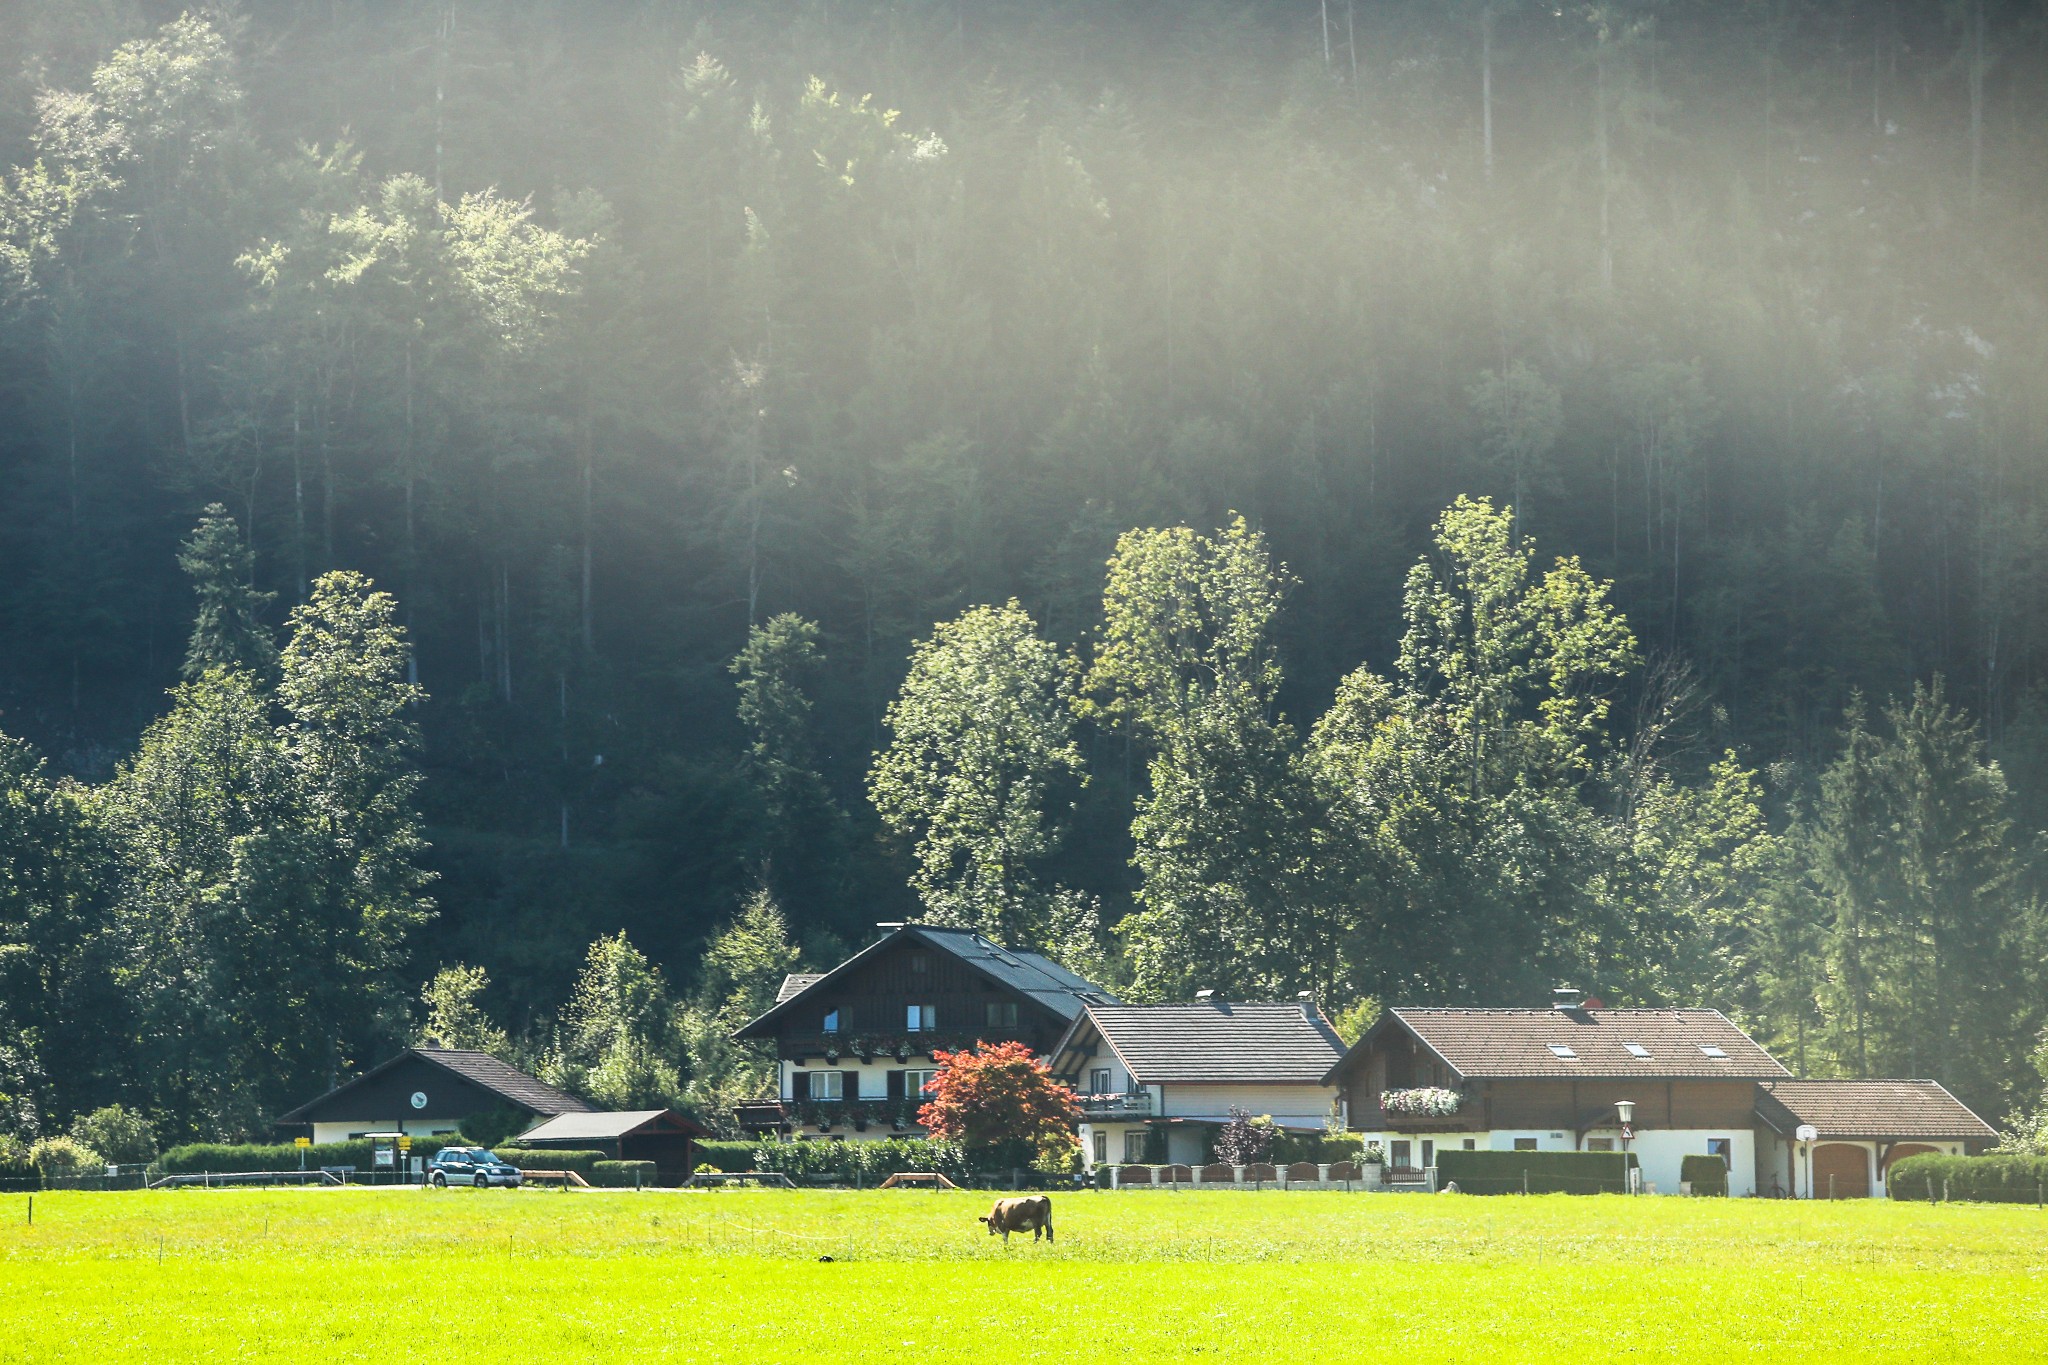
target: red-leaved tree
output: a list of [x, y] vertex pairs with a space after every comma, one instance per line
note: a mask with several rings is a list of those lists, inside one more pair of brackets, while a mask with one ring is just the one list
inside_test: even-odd
[[933, 1052], [940, 1069], [926, 1090], [932, 1098], [919, 1110], [918, 1121], [933, 1138], [956, 1142], [1017, 1165], [1047, 1153], [1075, 1146], [1074, 1127], [1082, 1115], [1072, 1091], [1055, 1079], [1024, 1042], [987, 1043], [979, 1040], [972, 1051]]

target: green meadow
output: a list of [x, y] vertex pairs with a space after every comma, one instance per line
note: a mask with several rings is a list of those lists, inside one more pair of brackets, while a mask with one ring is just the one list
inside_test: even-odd
[[40, 1194], [0, 1196], [0, 1361], [612, 1361], [952, 1361], [1399, 1360], [1403, 1361], [2002, 1360], [2048, 1358], [2048, 1216], [2032, 1207], [1657, 1199], [1146, 1191], [1055, 1196], [1056, 1245], [989, 1238], [974, 1220], [987, 1196], [928, 1192], [555, 1192], [407, 1189]]

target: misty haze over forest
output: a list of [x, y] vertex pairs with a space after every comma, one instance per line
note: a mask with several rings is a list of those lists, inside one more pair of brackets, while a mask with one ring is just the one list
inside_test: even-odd
[[[105, 880], [76, 902], [100, 906], [35, 950], [36, 913], [0, 898], [0, 938], [81, 966], [3, 998], [43, 1046], [44, 1108], [64, 1113], [140, 1095], [198, 1133], [405, 1041], [422, 982], [455, 962], [485, 969], [482, 1000], [536, 1049], [596, 938], [620, 932], [688, 994], [705, 944], [765, 887], [806, 957], [826, 966], [883, 921], [925, 910], [1075, 953], [1132, 995], [1537, 1004], [1560, 976], [1615, 1003], [1714, 1005], [1805, 1069], [1947, 1078], [1988, 1115], [2040, 1093], [2027, 1061], [2042, 1022], [2038, 832], [2048, 826], [2048, 12], [2026, 0], [243, 0], [185, 13], [180, 4], [11, 0], [0, 13], [0, 730], [25, 744], [9, 779], [106, 840]], [[150, 925], [214, 902], [195, 883], [144, 892], [163, 820], [136, 791], [137, 764], [184, 770], [167, 690], [180, 685], [205, 575], [179, 569], [211, 503], [253, 553], [240, 600], [279, 641], [322, 575], [348, 570], [394, 597], [419, 693], [388, 734], [414, 727], [419, 821], [363, 827], [434, 878], [397, 868], [371, 1009], [337, 1015], [241, 1110], [146, 1095], [76, 1031], [77, 1002], [159, 989], [134, 965]], [[876, 759], [926, 718], [933, 754], [950, 753], [942, 705], [893, 712], [915, 644], [972, 607], [1016, 601], [951, 635], [1041, 726], [1044, 824], [991, 882], [931, 842], [915, 765]], [[190, 712], [310, 727], [313, 643], [284, 663], [284, 692], [195, 702]], [[1522, 623], [1465, 651], [1432, 610], [1471, 611], [1489, 574]], [[1170, 580], [1200, 601], [1191, 618], [1149, 631]], [[320, 792], [342, 791], [319, 753], [290, 751]], [[386, 642], [345, 591], [321, 609]]]

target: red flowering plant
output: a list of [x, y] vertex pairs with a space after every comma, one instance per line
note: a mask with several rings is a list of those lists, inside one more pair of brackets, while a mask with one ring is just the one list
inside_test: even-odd
[[989, 1043], [979, 1040], [972, 1051], [933, 1051], [939, 1070], [925, 1089], [930, 1098], [919, 1111], [917, 1121], [936, 1140], [959, 1142], [966, 1148], [970, 1163], [982, 1169], [1044, 1164], [1055, 1155], [1062, 1160], [1078, 1145], [1073, 1131], [1082, 1113], [1071, 1090], [1055, 1079], [1024, 1042]]

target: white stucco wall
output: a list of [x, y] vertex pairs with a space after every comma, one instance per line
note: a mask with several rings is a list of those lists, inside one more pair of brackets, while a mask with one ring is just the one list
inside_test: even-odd
[[323, 1144], [347, 1141], [352, 1135], [368, 1132], [391, 1133], [402, 1131], [412, 1136], [453, 1136], [459, 1132], [460, 1118], [438, 1118], [408, 1113], [402, 1120], [396, 1117], [313, 1124], [313, 1142]]
[[1165, 1116], [1196, 1118], [1220, 1123], [1228, 1120], [1230, 1107], [1241, 1107], [1254, 1116], [1269, 1115], [1280, 1125], [1299, 1128], [1322, 1128], [1337, 1098], [1336, 1088], [1317, 1085], [1279, 1085], [1167, 1084], [1159, 1088], [1163, 1091], [1162, 1111]]

